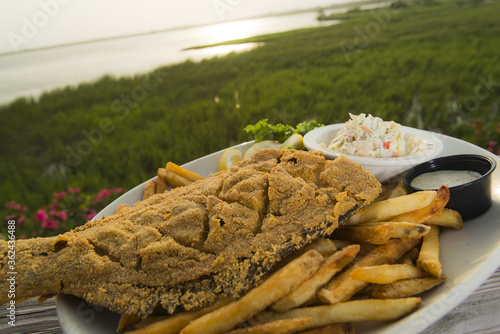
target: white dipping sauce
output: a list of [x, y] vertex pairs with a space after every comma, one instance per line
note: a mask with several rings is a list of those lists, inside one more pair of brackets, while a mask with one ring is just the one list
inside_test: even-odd
[[411, 186], [420, 189], [439, 189], [443, 185], [450, 187], [458, 186], [475, 180], [482, 176], [480, 173], [472, 171], [466, 170], [443, 170], [439, 171], [424, 173], [419, 175], [411, 181]]

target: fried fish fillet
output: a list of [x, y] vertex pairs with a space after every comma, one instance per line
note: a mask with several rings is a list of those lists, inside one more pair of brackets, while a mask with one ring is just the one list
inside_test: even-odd
[[[359, 209], [374, 200], [382, 190], [380, 184], [372, 175], [348, 159], [326, 160], [320, 152], [267, 149], [256, 153], [251, 159], [243, 161], [237, 166], [186, 186], [153, 196], [111, 216], [90, 222], [76, 229], [52, 238], [38, 238], [16, 241], [16, 300], [39, 296], [50, 296], [61, 293], [74, 295], [122, 314], [131, 314], [144, 317], [161, 308], [171, 313], [207, 306], [223, 296], [238, 297], [262, 281], [265, 276], [282, 258], [318, 238], [327, 236]], [[0, 304], [8, 302], [8, 249], [6, 241], [0, 241]]]

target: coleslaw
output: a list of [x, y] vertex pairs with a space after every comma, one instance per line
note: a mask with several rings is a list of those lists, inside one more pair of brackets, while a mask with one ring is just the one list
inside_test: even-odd
[[406, 138], [401, 130], [401, 125], [392, 121], [385, 121], [380, 118], [362, 113], [358, 115], [349, 114], [351, 118], [337, 134], [335, 138], [329, 143], [328, 148], [332, 149], [344, 154], [363, 157], [386, 158], [402, 157], [419, 153], [426, 149], [426, 144], [421, 138], [414, 136]]

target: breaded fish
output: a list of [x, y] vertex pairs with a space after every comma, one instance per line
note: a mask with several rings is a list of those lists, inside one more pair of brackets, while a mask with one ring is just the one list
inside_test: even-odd
[[[326, 161], [321, 152], [267, 149], [258, 152], [237, 166], [186, 186], [153, 196], [111, 216], [96, 220], [56, 237], [16, 240], [16, 300], [39, 296], [46, 297], [61, 293], [74, 295], [119, 313], [144, 317], [159, 309], [163, 309], [172, 314], [179, 311], [195, 309], [212, 303], [223, 296], [237, 297], [259, 284], [281, 259], [316, 239], [328, 236], [345, 220], [377, 197], [381, 190], [379, 182], [366, 170], [344, 157]], [[8, 302], [8, 249], [6, 241], [0, 241], [0, 305]]]

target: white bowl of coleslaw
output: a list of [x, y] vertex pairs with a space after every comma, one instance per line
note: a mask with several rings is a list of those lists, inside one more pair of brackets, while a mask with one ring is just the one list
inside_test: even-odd
[[[420, 150], [414, 150], [414, 153], [410, 152], [404, 156], [399, 156], [395, 153], [390, 157], [385, 157], [387, 153], [376, 154], [363, 152], [364, 156], [350, 154], [334, 148], [329, 148], [330, 145], [340, 132], [345, 130], [346, 123], [341, 123], [324, 126], [313, 130], [304, 136], [304, 145], [309, 150], [318, 150], [323, 152], [327, 158], [334, 159], [339, 156], [343, 155], [358, 163], [371, 172], [380, 182], [384, 182], [406, 171], [414, 166], [432, 159], [438, 156], [443, 149], [442, 141], [430, 132], [409, 127], [398, 125], [398, 130], [402, 133], [400, 134], [407, 142], [418, 138], [420, 146]], [[380, 145], [388, 145], [386, 141], [380, 138]]]

